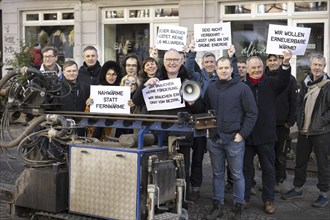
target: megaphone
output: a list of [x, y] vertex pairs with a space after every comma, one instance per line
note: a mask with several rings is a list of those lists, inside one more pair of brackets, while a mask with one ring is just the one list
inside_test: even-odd
[[184, 100], [188, 102], [192, 102], [197, 100], [200, 97], [201, 93], [201, 89], [198, 83], [194, 81], [188, 80], [184, 82], [181, 87], [181, 91], [180, 92], [183, 99]]

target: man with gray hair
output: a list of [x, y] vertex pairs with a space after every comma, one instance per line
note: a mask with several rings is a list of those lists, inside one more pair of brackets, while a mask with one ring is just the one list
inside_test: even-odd
[[321, 191], [317, 199], [312, 205], [313, 207], [320, 208], [325, 207], [328, 203], [327, 191], [329, 191], [330, 175], [329, 157], [330, 151], [330, 78], [324, 71], [326, 64], [326, 60], [324, 56], [320, 54], [310, 56], [310, 72], [302, 82], [300, 91], [298, 95], [297, 105], [298, 109], [297, 116], [297, 124], [299, 132], [298, 137], [296, 157], [295, 177], [293, 182], [294, 188], [290, 190], [282, 196], [282, 199], [294, 199], [303, 197], [302, 189], [300, 188], [306, 183], [306, 174], [308, 162], [313, 148], [315, 153], [318, 169], [318, 179], [317, 188]]

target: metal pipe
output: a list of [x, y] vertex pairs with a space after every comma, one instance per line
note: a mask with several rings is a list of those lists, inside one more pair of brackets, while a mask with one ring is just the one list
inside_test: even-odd
[[153, 220], [155, 216], [155, 196], [156, 188], [154, 184], [150, 184], [152, 185], [148, 185], [147, 192], [148, 190], [148, 220]]

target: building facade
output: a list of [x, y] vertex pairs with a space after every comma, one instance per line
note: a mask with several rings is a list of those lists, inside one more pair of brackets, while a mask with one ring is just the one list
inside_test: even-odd
[[[321, 53], [329, 60], [330, 56], [329, 47], [329, 1], [300, 0], [254, 1], [200, 0], [117, 0], [17, 0], [1, 0], [2, 20], [2, 59], [5, 65], [12, 57], [12, 52], [20, 50], [20, 41], [32, 48], [40, 49], [46, 45], [55, 45], [59, 50], [59, 64], [68, 59], [74, 59], [80, 66], [83, 62], [82, 51], [88, 45], [93, 45], [98, 49], [100, 63], [110, 60], [120, 61], [129, 53], [136, 53], [141, 60], [149, 54], [149, 48], [155, 45], [158, 27], [163, 24], [184, 26], [188, 28], [188, 43], [193, 37], [193, 28], [195, 24], [226, 22], [231, 22], [232, 42], [235, 46], [237, 55], [249, 57], [255, 54], [265, 58], [268, 30], [269, 24], [276, 24], [311, 28], [311, 33], [305, 56], [297, 56], [292, 59], [293, 73], [300, 80], [308, 69], [309, 55], [313, 53]], [[214, 51], [218, 57], [222, 55], [224, 51]], [[198, 53], [198, 57], [202, 57], [202, 53]], [[329, 74], [329, 64], [326, 70]]]

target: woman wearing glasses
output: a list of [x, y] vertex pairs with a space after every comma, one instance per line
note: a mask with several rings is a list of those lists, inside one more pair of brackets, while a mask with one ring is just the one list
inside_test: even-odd
[[[118, 63], [114, 62], [116, 61], [109, 61], [105, 62], [102, 67], [100, 73], [100, 77], [99, 79], [100, 85], [107, 86], [119, 86], [122, 78], [122, 74], [121, 69]], [[104, 141], [108, 139], [106, 138], [110, 135], [111, 129], [107, 128], [96, 127], [94, 130], [94, 128], [90, 128], [88, 134], [89, 132], [88, 136], [92, 136]], [[86, 112], [89, 112], [89, 106], [93, 104], [94, 102], [92, 98], [89, 98], [86, 102]]]

